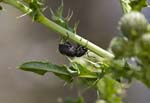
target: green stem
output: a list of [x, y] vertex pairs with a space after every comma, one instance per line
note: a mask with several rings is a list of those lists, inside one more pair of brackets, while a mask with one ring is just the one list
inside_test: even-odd
[[122, 0], [118, 0], [120, 1], [120, 3], [123, 13], [126, 13], [126, 11], [123, 5], [123, 4]]
[[40, 15], [38, 21], [46, 26], [50, 28], [54, 31], [60, 34], [65, 37], [67, 37], [69, 35], [68, 39], [69, 39], [83, 46], [85, 46], [90, 50], [100, 56], [108, 58], [113, 58], [113, 55], [106, 51], [100, 48], [94, 44], [83, 38], [76, 34], [71, 32], [66, 29], [65, 29], [62, 27], [51, 21], [44, 16], [42, 15]]
[[28, 13], [32, 11], [31, 9], [20, 2], [21, 1], [15, 0], [4, 0], [0, 1], [2, 2], [15, 7], [16, 8], [20, 10], [24, 13]]
[[121, 7], [124, 14], [129, 13], [131, 11], [131, 7], [129, 6], [130, 0], [119, 0], [120, 2]]
[[[92, 43], [76, 34], [72, 32], [71, 32], [68, 30], [55, 23], [47, 18], [41, 13], [38, 13], [38, 16], [36, 20], [42, 24], [46, 26], [56, 32], [62, 36], [67, 37], [69, 35], [68, 39], [69, 39], [83, 46], [86, 46], [88, 49], [96, 54], [105, 58], [109, 58], [110, 59], [114, 58], [114, 55], [103, 49]], [[15, 0], [3, 0], [2, 2], [6, 3], [15, 7], [22, 11], [23, 13], [27, 13], [33, 10], [30, 9], [30, 8], [23, 4], [19, 1]]]

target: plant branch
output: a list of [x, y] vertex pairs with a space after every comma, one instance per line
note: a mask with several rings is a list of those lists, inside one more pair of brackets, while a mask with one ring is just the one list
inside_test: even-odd
[[[68, 37], [68, 39], [69, 39], [83, 46], [86, 46], [89, 50], [102, 57], [111, 59], [114, 58], [114, 55], [103, 49], [94, 44], [87, 40], [72, 32], [71, 32], [68, 30], [55, 23], [47, 18], [40, 12], [38, 12], [38, 14], [36, 18], [36, 21], [46, 26], [59, 34], [64, 37]], [[2, 2], [15, 7], [16, 8], [22, 11], [23, 13], [29, 13], [29, 15], [32, 16], [29, 12], [30, 12], [33, 10], [31, 9], [27, 6], [22, 3], [21, 1], [15, 0], [2, 0]], [[68, 36], [69, 34], [69, 37]]]
[[18, 9], [24, 13], [27, 13], [33, 11], [31, 9], [20, 2], [21, 1], [15, 0], [2, 0], [0, 1], [6, 4], [10, 5]]

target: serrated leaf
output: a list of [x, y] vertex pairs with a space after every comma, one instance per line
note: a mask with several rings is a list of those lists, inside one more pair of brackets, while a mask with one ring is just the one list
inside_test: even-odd
[[70, 75], [67, 70], [67, 67], [63, 66], [56, 65], [48, 62], [34, 61], [30, 62], [27, 62], [21, 65], [19, 68], [25, 71], [28, 71], [33, 72], [38, 74], [43, 75], [47, 72], [50, 72], [59, 74], [69, 76]]

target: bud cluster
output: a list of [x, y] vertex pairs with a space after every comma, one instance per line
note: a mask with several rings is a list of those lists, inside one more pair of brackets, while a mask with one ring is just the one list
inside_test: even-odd
[[114, 61], [121, 64], [118, 65], [122, 65], [119, 67], [123, 68], [124, 71], [125, 69], [126, 74], [124, 75], [131, 74], [125, 77], [129, 77], [132, 78], [134, 77], [143, 81], [146, 85], [150, 86], [150, 78], [149, 74], [150, 68], [149, 70], [150, 62], [150, 38], [149, 25], [144, 15], [138, 12], [131, 12], [129, 13], [124, 15], [121, 19], [119, 23], [119, 29], [121, 33], [122, 34], [118, 37], [116, 37], [111, 41], [109, 49], [115, 56], [115, 57]]

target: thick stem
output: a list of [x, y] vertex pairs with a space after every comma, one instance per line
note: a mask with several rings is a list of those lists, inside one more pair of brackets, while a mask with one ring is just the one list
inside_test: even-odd
[[[38, 22], [46, 26], [51, 29], [55, 32], [56, 32], [62, 36], [67, 37], [69, 37], [67, 38], [83, 46], [86, 46], [89, 50], [102, 57], [111, 59], [114, 58], [114, 55], [103, 49], [94, 44], [87, 40], [72, 32], [71, 32], [68, 30], [55, 23], [47, 18], [41, 13], [38, 13], [38, 15], [36, 19]], [[23, 4], [19, 1], [15, 0], [3, 0], [3, 2], [13, 6], [17, 8], [23, 12], [23, 13], [27, 13], [33, 10], [31, 10], [31, 9]]]

